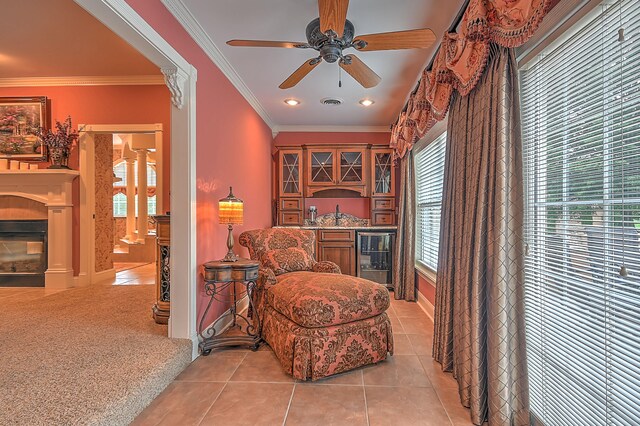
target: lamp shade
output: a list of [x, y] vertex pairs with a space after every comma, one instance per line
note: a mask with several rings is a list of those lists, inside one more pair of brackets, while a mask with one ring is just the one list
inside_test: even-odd
[[228, 196], [219, 200], [219, 209], [218, 211], [220, 224], [235, 224], [239, 225], [243, 224], [243, 201], [234, 196], [232, 192], [232, 188], [230, 186], [230, 192]]

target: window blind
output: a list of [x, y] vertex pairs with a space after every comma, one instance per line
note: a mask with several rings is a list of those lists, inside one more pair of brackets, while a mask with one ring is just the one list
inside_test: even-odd
[[623, 0], [602, 5], [571, 29], [563, 40], [549, 47], [521, 72], [521, 87], [527, 247], [525, 293], [526, 329], [531, 408], [534, 415], [546, 425], [640, 425], [640, 71], [640, 1]]
[[435, 271], [438, 263], [438, 250], [443, 181], [446, 138], [446, 133], [443, 133], [415, 156], [416, 173], [417, 222], [416, 249], [416, 260]]

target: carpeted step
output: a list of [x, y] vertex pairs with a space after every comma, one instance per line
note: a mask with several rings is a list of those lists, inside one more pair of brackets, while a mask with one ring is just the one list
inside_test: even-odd
[[9, 306], [3, 306], [0, 324], [0, 399], [0, 424], [25, 425], [89, 424], [94, 425], [127, 425], [191, 362], [192, 350], [191, 341], [166, 337], [167, 327], [155, 323], [151, 317], [151, 309], [154, 299], [155, 286], [94, 286], [67, 290], [35, 300], [13, 303]]

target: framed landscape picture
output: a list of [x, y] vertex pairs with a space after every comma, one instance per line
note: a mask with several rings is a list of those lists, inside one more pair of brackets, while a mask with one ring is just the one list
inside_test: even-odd
[[37, 161], [46, 161], [46, 149], [41, 139], [33, 134], [39, 128], [48, 129], [50, 121], [46, 97], [0, 97], [0, 158], [7, 158]]

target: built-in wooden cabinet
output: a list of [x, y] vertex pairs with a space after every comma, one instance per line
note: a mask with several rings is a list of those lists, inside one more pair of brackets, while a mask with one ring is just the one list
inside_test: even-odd
[[312, 197], [316, 192], [335, 189], [340, 189], [358, 192], [362, 197], [367, 196], [368, 145], [353, 145], [348, 148], [341, 148], [334, 146], [326, 146], [320, 147], [304, 146], [306, 171], [305, 196]]
[[338, 185], [366, 185], [365, 166], [365, 162], [366, 150], [362, 148], [358, 149], [337, 149], [337, 156], [340, 163]]
[[395, 224], [395, 168], [393, 162], [393, 150], [389, 148], [375, 148], [371, 150], [371, 225], [378, 226], [391, 225]]
[[373, 148], [371, 151], [371, 195], [374, 197], [393, 197], [395, 194], [395, 170], [393, 162], [393, 150], [389, 148]]
[[304, 221], [303, 182], [302, 168], [303, 160], [303, 152], [301, 148], [293, 149], [281, 149], [278, 153], [278, 195], [279, 195], [277, 212], [278, 216], [278, 224], [283, 225], [302, 225]]
[[302, 149], [280, 149], [278, 154], [279, 164], [279, 193], [280, 197], [303, 197], [302, 176]]
[[355, 230], [331, 230], [319, 229], [317, 236], [317, 259], [320, 261], [331, 261], [337, 264], [340, 268], [343, 274], [356, 276], [356, 261], [355, 238]]
[[307, 163], [306, 164], [307, 173], [306, 180], [307, 186], [323, 187], [328, 186], [336, 185], [335, 169], [336, 171], [335, 162], [336, 152], [332, 149], [311, 149], [306, 150]]
[[305, 145], [280, 148], [275, 156], [276, 166], [275, 175], [278, 179], [276, 195], [276, 224], [281, 225], [303, 225], [305, 214], [304, 198], [327, 196], [339, 198], [345, 197], [371, 197], [371, 225], [392, 225], [396, 223], [395, 207], [395, 170], [393, 162], [393, 150], [389, 148], [373, 148], [367, 144], [351, 144], [346, 146], [332, 145]]

